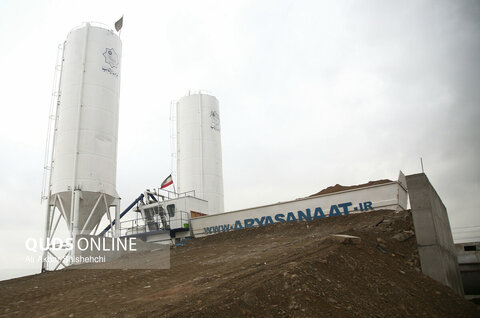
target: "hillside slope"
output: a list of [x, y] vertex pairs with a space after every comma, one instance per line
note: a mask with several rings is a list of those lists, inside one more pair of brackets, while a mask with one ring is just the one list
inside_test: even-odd
[[[408, 212], [377, 211], [363, 214], [335, 217], [300, 223], [279, 223], [269, 226], [219, 234], [189, 241], [188, 245], [171, 249], [171, 270], [89, 270], [69, 269], [0, 282], [0, 316], [58, 317], [132, 317], [173, 316], [178, 317], [247, 316], [264, 317], [291, 316], [302, 317], [403, 317], [407, 316], [430, 317], [478, 317], [480, 313], [477, 306], [454, 294], [450, 289], [435, 282], [420, 272], [411, 218]], [[329, 234], [347, 234], [360, 237], [360, 242], [341, 242]]]

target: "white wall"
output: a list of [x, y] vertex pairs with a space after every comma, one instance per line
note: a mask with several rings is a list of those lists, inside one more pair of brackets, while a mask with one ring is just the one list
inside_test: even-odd
[[196, 218], [191, 220], [193, 236], [198, 237], [216, 233], [235, 230], [250, 227], [262, 226], [277, 222], [313, 219], [348, 214], [365, 212], [382, 209], [402, 210], [407, 208], [407, 191], [398, 181], [389, 183], [345, 191], [324, 195], [252, 208]]

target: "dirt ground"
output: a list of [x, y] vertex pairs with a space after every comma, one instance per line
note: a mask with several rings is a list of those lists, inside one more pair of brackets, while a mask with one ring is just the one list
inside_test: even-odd
[[[420, 272], [410, 212], [375, 211], [361, 214], [335, 217], [300, 223], [278, 223], [264, 227], [224, 233], [190, 241], [186, 246], [173, 248], [171, 252], [171, 270], [91, 270], [67, 269], [0, 282], [0, 317], [230, 317], [423, 317], [480, 317], [480, 307], [454, 294], [452, 290], [437, 283]], [[330, 234], [347, 234], [360, 237], [360, 242], [349, 240], [345, 242], [333, 238]]]
[[348, 186], [344, 186], [339, 184], [333, 185], [335, 186], [330, 186], [320, 191], [319, 192], [309, 196], [310, 197], [321, 195], [329, 194], [337, 192], [356, 189], [366, 187], [383, 184], [392, 182], [392, 180], [386, 179], [380, 179], [382, 180], [370, 181], [367, 183], [356, 185]]

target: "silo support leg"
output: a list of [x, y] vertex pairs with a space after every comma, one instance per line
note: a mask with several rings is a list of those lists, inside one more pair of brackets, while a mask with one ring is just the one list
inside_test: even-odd
[[115, 237], [120, 237], [120, 200], [121, 199], [117, 198], [114, 200], [115, 218]]
[[[55, 196], [53, 202], [50, 207], [51, 211], [51, 222], [49, 226], [50, 232], [49, 234], [50, 238], [53, 237], [53, 234], [51, 234], [54, 217], [55, 215], [57, 199], [57, 196]], [[59, 211], [59, 215], [62, 216], [61, 211]]]
[[[82, 196], [82, 191], [77, 189], [72, 192], [72, 204], [73, 210], [71, 211], [72, 225], [72, 237], [74, 246], [77, 246], [77, 236], [79, 232], [79, 218], [80, 204], [80, 200]], [[75, 260], [76, 254], [76, 248], [73, 248], [72, 253], [72, 259]]]
[[74, 207], [73, 214], [73, 236], [75, 241], [76, 239], [76, 235], [78, 234], [79, 230], [78, 226], [79, 220], [80, 201], [82, 192], [80, 191], [82, 190], [74, 190], [74, 204], [73, 209]]
[[[51, 229], [51, 220], [49, 220], [54, 218], [52, 217], [51, 216], [51, 208], [50, 203], [51, 202], [47, 201], [46, 208], [46, 213], [45, 238], [45, 242], [47, 241], [47, 237], [49, 237]], [[41, 271], [44, 272], [46, 271], [46, 260], [47, 252], [46, 250], [43, 254], [42, 259], [42, 267]]]
[[116, 236], [115, 235], [115, 233], [113, 231], [113, 227], [111, 215], [110, 210], [110, 208], [106, 200], [106, 198], [107, 197], [103, 196], [104, 200], [104, 202], [108, 219], [110, 224], [110, 229], [112, 233], [112, 237]]

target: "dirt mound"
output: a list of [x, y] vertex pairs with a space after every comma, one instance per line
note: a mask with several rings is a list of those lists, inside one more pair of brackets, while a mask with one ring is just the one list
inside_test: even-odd
[[[309, 222], [293, 223], [278, 223], [263, 227], [219, 234], [189, 241], [188, 245], [171, 249], [171, 270], [76, 270], [70, 269], [0, 282], [0, 316], [119, 317], [193, 317], [238, 317], [243, 316], [266, 317], [402, 317], [409, 316], [442, 317], [478, 317], [480, 312], [475, 305], [454, 294], [452, 290], [423, 275], [420, 271], [411, 218], [408, 212], [377, 211], [368, 213], [328, 218]], [[346, 239], [331, 234], [341, 234], [359, 237]]]
[[315, 194], [309, 196], [309, 197], [313, 197], [315, 196], [328, 194], [337, 192], [349, 190], [366, 187], [376, 185], [393, 182], [392, 180], [386, 179], [380, 179], [382, 180], [370, 181], [367, 183], [357, 185], [349, 186], [343, 186], [339, 184], [337, 184], [333, 186], [328, 187]]

